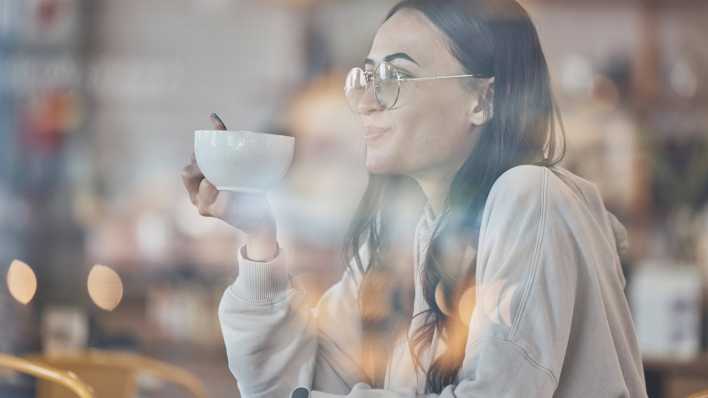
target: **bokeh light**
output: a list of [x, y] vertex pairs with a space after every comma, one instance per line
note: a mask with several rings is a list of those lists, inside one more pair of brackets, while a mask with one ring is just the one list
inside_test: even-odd
[[465, 325], [469, 326], [470, 320], [473, 312], [476, 305], [476, 290], [474, 286], [471, 286], [463, 292], [460, 298], [458, 309], [458, 315], [460, 319]]
[[447, 304], [447, 301], [445, 297], [442, 282], [441, 282], [436, 286], [435, 295], [435, 300], [438, 307], [442, 313], [448, 316], [452, 313], [452, 311]]
[[94, 265], [89, 273], [87, 281], [88, 293], [94, 303], [100, 308], [107, 311], [113, 311], [120, 303], [123, 296], [123, 284], [119, 275], [112, 269], [103, 265]]
[[35, 294], [37, 289], [37, 279], [35, 273], [29, 265], [19, 260], [13, 260], [7, 273], [6, 279], [8, 288], [10, 293], [14, 299], [23, 304], [27, 304], [31, 301]]

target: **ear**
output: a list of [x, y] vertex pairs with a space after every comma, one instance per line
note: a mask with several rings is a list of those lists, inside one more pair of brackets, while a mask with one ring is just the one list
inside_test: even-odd
[[481, 126], [487, 123], [493, 117], [494, 91], [494, 84], [495, 78], [492, 77], [480, 83], [477, 94], [473, 98], [470, 104], [469, 119], [469, 123], [473, 126]]

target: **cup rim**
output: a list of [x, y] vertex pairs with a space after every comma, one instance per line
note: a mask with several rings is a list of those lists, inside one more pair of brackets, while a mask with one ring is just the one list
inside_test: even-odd
[[[195, 136], [199, 135], [219, 133], [220, 134], [238, 133], [239, 135], [243, 135], [261, 138], [266, 139], [277, 139], [275, 140], [287, 139], [293, 142], [295, 137], [285, 135], [270, 133], [258, 132], [247, 130], [194, 130]], [[278, 138], [271, 138], [276, 137]]]

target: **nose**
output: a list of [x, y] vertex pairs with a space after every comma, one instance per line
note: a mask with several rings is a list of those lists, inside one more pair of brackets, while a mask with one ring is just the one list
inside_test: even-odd
[[361, 114], [370, 114], [370, 113], [383, 110], [383, 108], [377, 99], [375, 94], [374, 89], [373, 83], [370, 83], [366, 88], [359, 102], [357, 111]]

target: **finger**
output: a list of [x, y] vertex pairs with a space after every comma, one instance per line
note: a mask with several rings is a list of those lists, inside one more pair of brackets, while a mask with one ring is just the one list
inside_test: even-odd
[[225, 130], [227, 129], [224, 123], [220, 117], [215, 113], [210, 113], [210, 118], [214, 126], [217, 130]]
[[232, 200], [231, 194], [228, 192], [219, 192], [215, 199], [208, 209], [211, 214], [217, 216], [221, 218], [227, 214], [229, 206]]
[[212, 205], [216, 200], [219, 194], [219, 192], [214, 185], [205, 179], [203, 179], [199, 185], [198, 194], [198, 205], [200, 214], [205, 215], [212, 215], [210, 209]]
[[200, 201], [204, 201], [205, 203], [210, 205], [215, 201], [217, 196], [218, 196], [219, 192], [216, 187], [207, 180], [203, 179], [199, 186], [199, 197]]
[[[195, 190], [191, 190], [188, 188], [187, 188], [187, 192], [191, 203], [195, 206], [199, 205], [198, 204], [197, 200], [197, 193]], [[183, 177], [183, 182], [186, 188], [188, 184]]]
[[205, 177], [201, 170], [196, 163], [190, 163], [182, 169], [182, 174], [185, 178], [192, 179], [196, 179], [200, 180]]
[[183, 168], [181, 175], [183, 183], [190, 196], [192, 203], [196, 205], [196, 201], [200, 183], [205, 178], [199, 170], [194, 168], [190, 165]]

